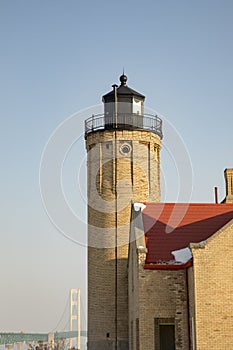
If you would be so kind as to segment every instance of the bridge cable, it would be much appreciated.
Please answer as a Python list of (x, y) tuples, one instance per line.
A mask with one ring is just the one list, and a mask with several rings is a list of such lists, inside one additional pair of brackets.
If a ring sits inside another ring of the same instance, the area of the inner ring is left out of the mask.
[(61, 316), (57, 324), (53, 329), (51, 332), (53, 333), (56, 329), (57, 331), (57, 329), (61, 322), (63, 318), (68, 307), (69, 301), (69, 297), (68, 295), (67, 300), (65, 306), (65, 307)]

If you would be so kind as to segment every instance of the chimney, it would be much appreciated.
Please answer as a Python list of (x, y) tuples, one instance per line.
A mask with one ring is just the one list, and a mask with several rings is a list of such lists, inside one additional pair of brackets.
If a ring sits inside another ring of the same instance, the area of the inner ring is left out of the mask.
[(233, 203), (233, 168), (227, 168), (229, 169), (225, 169), (224, 173), (226, 185), (226, 198), (225, 202), (228, 203)]
[(215, 189), (215, 203), (218, 204), (218, 187), (213, 188)]

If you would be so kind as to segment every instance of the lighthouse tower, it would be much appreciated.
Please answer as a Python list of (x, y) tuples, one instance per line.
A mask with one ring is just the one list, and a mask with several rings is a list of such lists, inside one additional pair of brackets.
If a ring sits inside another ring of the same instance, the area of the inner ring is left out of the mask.
[(103, 96), (104, 110), (104, 115), (93, 115), (85, 121), (85, 134), (87, 155), (88, 191), (88, 350), (105, 350), (109, 349), (128, 350), (128, 277), (127, 264), (131, 207), (133, 202), (160, 201), (160, 153), (162, 134), (162, 121), (158, 116), (145, 114), (144, 109), (145, 96), (135, 91), (127, 86), (127, 77), (123, 74), (120, 78), (120, 86), (114, 85), (112, 91)]

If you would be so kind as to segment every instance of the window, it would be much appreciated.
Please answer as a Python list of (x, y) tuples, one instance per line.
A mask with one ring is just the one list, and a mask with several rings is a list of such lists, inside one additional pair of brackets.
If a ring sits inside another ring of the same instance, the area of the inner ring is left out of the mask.
[(128, 155), (131, 151), (131, 145), (127, 143), (123, 143), (125, 144), (122, 144), (120, 148), (120, 152), (124, 155)]

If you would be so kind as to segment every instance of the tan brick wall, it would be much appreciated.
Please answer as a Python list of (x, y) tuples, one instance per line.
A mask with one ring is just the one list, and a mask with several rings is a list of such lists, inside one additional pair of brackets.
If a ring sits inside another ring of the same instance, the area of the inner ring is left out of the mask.
[[(124, 130), (115, 132), (110, 131), (98, 132), (87, 135), (86, 146), (88, 153), (88, 161), (87, 165), (88, 177), (88, 240), (89, 244), (88, 253), (88, 317), (89, 349), (109, 349), (114, 346), (115, 336), (115, 320), (117, 316), (117, 329), (118, 340), (123, 342), (117, 347), (124, 350), (127, 346), (128, 338), (128, 272), (127, 267), (129, 232), (131, 209), (132, 201), (160, 201), (160, 153), (161, 141), (157, 135), (144, 131), (128, 131)], [(129, 145), (131, 152), (124, 154), (121, 148), (125, 143)], [(117, 284), (117, 300), (116, 299), (116, 282)], [(116, 255), (118, 260), (116, 265), (115, 259)], [(116, 239), (118, 246), (115, 250)], [(117, 268), (117, 282), (115, 278)], [(117, 315), (115, 306), (117, 301)], [(117, 190), (117, 202), (115, 200)], [(114, 161), (115, 155), (118, 160)], [(107, 340), (107, 333), (110, 334)], [(115, 144), (115, 135), (117, 139)]]
[(139, 309), (140, 345), (140, 350), (144, 349), (151, 350), (159, 350), (159, 340), (155, 334), (155, 319), (174, 319), (175, 328), (176, 350), (188, 350), (188, 328), (187, 299), (187, 295), (185, 279), (185, 270), (175, 270), (171, 271), (165, 270), (144, 270), (142, 266), (141, 267), (139, 278)]
[(222, 229), (204, 244), (199, 245), (191, 244), (194, 263), (195, 308), (196, 328), (196, 350), (227, 350), (233, 348), (233, 304), (232, 300), (233, 292), (233, 261), (232, 257), (233, 247), (233, 223), (231, 222)]
[[(144, 237), (140, 236), (138, 240), (134, 242), (130, 245), (129, 263), (129, 324), (133, 324), (133, 334), (130, 332), (130, 350), (136, 350), (136, 329), (137, 319), (139, 319), (139, 350), (159, 350), (159, 343), (158, 334), (156, 335), (155, 327), (156, 321), (161, 322), (169, 322), (173, 321), (175, 325), (176, 343), (176, 350), (188, 350), (189, 346), (188, 307), (187, 289), (186, 270), (145, 270), (144, 266), (146, 255), (146, 251)], [(131, 341), (132, 335), (134, 340)]]

